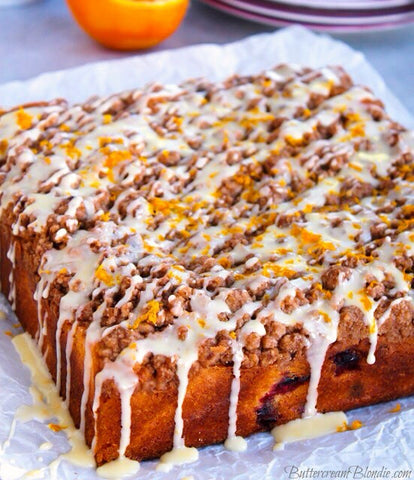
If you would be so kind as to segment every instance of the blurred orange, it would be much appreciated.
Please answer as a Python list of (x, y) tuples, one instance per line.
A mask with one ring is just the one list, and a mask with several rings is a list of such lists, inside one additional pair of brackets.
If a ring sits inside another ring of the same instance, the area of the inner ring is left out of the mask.
[(100, 43), (110, 48), (125, 50), (129, 50), (146, 48), (156, 45), (172, 34), (178, 27), (184, 16), (190, 0), (67, 0), (68, 5), (76, 20), (83, 30)]

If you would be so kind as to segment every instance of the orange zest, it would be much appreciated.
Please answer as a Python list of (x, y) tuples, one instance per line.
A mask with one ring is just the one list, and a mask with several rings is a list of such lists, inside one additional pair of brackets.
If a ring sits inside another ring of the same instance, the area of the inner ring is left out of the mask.
[(155, 325), (157, 321), (157, 315), (161, 308), (160, 304), (157, 300), (152, 300), (148, 302), (144, 313), (143, 313), (137, 317), (134, 323), (131, 327), (132, 329), (136, 329), (139, 325), (140, 323), (144, 321), (149, 322)]
[(365, 425), (359, 420), (355, 420), (350, 424), (343, 422), (343, 424), (337, 427), (337, 432), (342, 432), (347, 431), (360, 429), (360, 428)]
[(67, 4), (76, 20), (83, 30), (97, 41), (107, 47), (122, 50), (131, 50), (151, 47), (159, 43), (172, 34), (178, 27), (183, 19), (190, 0), (67, 0)]
[(18, 111), (16, 113), (17, 120), (17, 124), (22, 130), (26, 130), (31, 128), (32, 124), (32, 119), (33, 117), (29, 114), (21, 107), (20, 107)]
[(397, 403), (394, 407), (389, 410), (390, 413), (396, 413), (400, 411), (401, 409), (401, 404), (399, 403)]
[(58, 432), (67, 428), (66, 426), (62, 426), (54, 423), (49, 423), (48, 426), (52, 431), (57, 432)]

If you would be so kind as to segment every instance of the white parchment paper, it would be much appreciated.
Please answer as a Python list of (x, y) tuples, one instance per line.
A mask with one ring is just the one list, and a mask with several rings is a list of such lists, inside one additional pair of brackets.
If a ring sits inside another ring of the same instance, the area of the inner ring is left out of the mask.
[[(24, 102), (64, 97), (73, 102), (81, 101), (94, 94), (101, 95), (139, 86), (152, 81), (175, 83), (191, 77), (203, 76), (217, 81), (233, 73), (254, 73), (282, 62), (293, 62), (315, 67), (331, 64), (342, 64), (357, 83), (368, 85), (384, 101), (391, 116), (408, 127), (414, 128), (414, 118), (388, 89), (382, 79), (361, 54), (342, 43), (295, 26), (274, 33), (257, 35), (225, 46), (202, 45), (119, 60), (91, 64), (72, 69), (44, 74), (28, 81), (8, 83), (0, 86), (0, 106), (9, 106)], [(154, 471), (157, 462), (142, 462), (140, 471), (132, 478), (153, 480), (182, 479), (191, 475), (197, 480), (227, 479), (244, 480), (304, 478), (342, 478), (353, 479), (376, 478), (414, 478), (414, 397), (400, 400), (401, 411), (395, 414), (389, 411), (397, 402), (356, 410), (348, 414), (349, 420), (358, 419), (365, 423), (361, 429), (286, 445), (283, 450), (272, 452), (273, 440), (270, 434), (257, 434), (248, 439), (248, 450), (243, 453), (228, 452), (221, 445), (200, 449), (200, 459), (195, 463), (181, 466), (167, 474)], [(35, 473), (69, 448), (64, 432), (55, 433), (37, 420), (26, 423), (19, 422), (8, 447), (0, 450), (0, 480), (15, 480), (25, 478), (50, 479), (49, 473)], [(18, 405), (31, 404), (29, 370), (22, 365), (9, 337), (3, 333), (8, 330), (19, 331), (11, 326), (17, 321), (9, 311), (5, 318), (0, 320), (0, 448), (8, 436), (13, 417)], [(59, 480), (90, 480), (98, 478), (94, 470), (76, 467), (63, 461), (58, 471)], [(39, 450), (39, 446), (47, 441), (54, 445), (50, 450)]]

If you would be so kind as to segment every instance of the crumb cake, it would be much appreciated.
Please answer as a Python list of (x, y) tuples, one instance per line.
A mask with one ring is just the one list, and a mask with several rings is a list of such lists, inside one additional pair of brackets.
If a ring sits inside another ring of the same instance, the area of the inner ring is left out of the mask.
[(319, 412), (346, 410), (414, 393), (414, 309), (413, 302), (414, 238), (413, 135), (387, 115), (382, 104), (367, 88), (356, 85), (340, 67), (313, 69), (281, 64), (258, 75), (231, 77), (219, 84), (197, 79), (177, 85), (154, 85), (72, 106), (63, 100), (29, 104), (0, 112), (0, 225), (2, 287), (23, 326), (37, 342), (58, 389), (100, 465), (118, 458), (148, 459), (173, 451), (221, 442), (234, 447), (240, 437)]

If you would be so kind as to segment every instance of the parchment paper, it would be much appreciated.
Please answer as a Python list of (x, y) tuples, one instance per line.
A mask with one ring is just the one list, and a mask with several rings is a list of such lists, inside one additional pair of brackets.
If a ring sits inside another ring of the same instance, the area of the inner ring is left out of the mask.
[[(414, 128), (414, 119), (387, 87), (382, 79), (361, 54), (342, 43), (295, 26), (274, 33), (257, 35), (226, 46), (202, 45), (120, 60), (91, 64), (69, 70), (47, 73), (25, 82), (12, 82), (0, 86), (0, 106), (8, 106), (23, 102), (64, 97), (73, 102), (80, 101), (93, 94), (105, 94), (139, 86), (147, 82), (156, 80), (165, 83), (178, 82), (187, 78), (203, 76), (213, 79), (221, 79), (233, 73), (253, 73), (281, 62), (293, 62), (315, 67), (331, 64), (342, 64), (357, 82), (370, 86), (385, 103), (390, 115), (404, 125)], [(342, 478), (353, 479), (376, 478), (414, 478), (413, 454), (414, 450), (414, 397), (400, 400), (401, 411), (395, 414), (389, 411), (397, 402), (356, 410), (348, 414), (349, 420), (359, 419), (365, 424), (361, 429), (289, 444), (279, 451), (272, 451), (273, 439), (270, 434), (257, 434), (248, 439), (248, 450), (243, 453), (228, 452), (221, 445), (200, 449), (200, 459), (195, 463), (177, 467), (168, 474), (155, 472), (156, 462), (144, 462), (135, 478), (156, 480), (182, 478), (192, 475), (195, 480), (226, 479), (244, 480), (304, 478)], [(36, 420), (24, 424), (19, 421), (9, 446), (3, 452), (0, 448), (0, 480), (14, 480), (25, 478), (50, 479), (48, 474), (24, 474), (30, 470), (42, 468), (69, 448), (64, 432), (54, 432)], [(3, 333), (7, 330), (19, 331), (11, 326), (17, 321), (9, 310), (7, 316), (0, 320), (0, 446), (7, 439), (14, 413), (20, 404), (31, 404), (29, 372), (21, 363), (9, 337)], [(90, 480), (99, 478), (93, 470), (78, 468), (63, 461), (58, 472), (59, 480)], [(38, 451), (39, 446), (47, 440), (54, 445), (50, 450)], [(0, 304), (6, 305), (0, 296)]]

